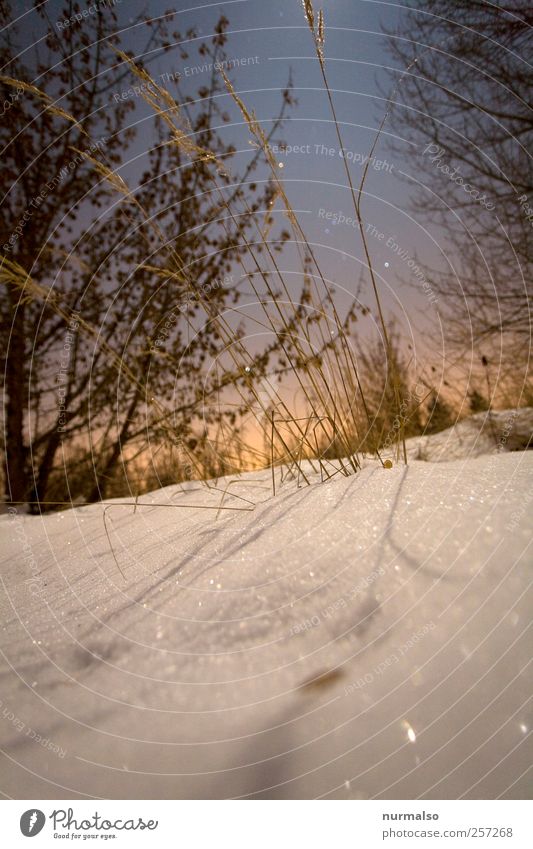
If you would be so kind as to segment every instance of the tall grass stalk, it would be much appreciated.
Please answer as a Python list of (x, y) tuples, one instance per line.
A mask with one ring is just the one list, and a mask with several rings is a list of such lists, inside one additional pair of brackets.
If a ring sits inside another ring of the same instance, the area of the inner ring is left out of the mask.
[[(374, 294), (386, 349), (387, 359), (389, 364), (398, 415), (400, 411), (401, 401), (399, 390), (399, 383), (386, 322), (384, 316), (375, 273), (364, 229), (364, 223), (361, 211), (361, 202), (364, 186), (368, 172), (368, 168), (390, 110), (390, 100), (389, 106), (384, 115), (376, 133), (356, 194), (347, 160), (343, 156), (343, 162), (352, 201)], [(325, 27), (323, 11), (319, 11), (315, 28), (315, 15), (312, 0), (303, 0), (304, 13), (311, 33), (331, 113), (340, 150), (344, 147), (341, 131), (326, 71), (324, 51)], [(403, 427), (398, 434), (403, 446), (404, 463), (407, 463), (407, 457)]]
[[(273, 341), (267, 348), (259, 374), (263, 378), (269, 355), (282, 357), (286, 370), (302, 394), (306, 408), (303, 412), (295, 402), (292, 409), (281, 391), (270, 384), (268, 400), (263, 397), (253, 377), (254, 358), (231, 319), (247, 316), (238, 305), (215, 311), (209, 297), (195, 287), (190, 265), (125, 183), (111, 166), (84, 151), (75, 151), (89, 163), (97, 177), (108, 182), (123, 198), (142, 224), (154, 232), (161, 247), (160, 259), (140, 266), (167, 285), (176, 285), (180, 295), (192, 294), (219, 338), (232, 367), (223, 369), (213, 389), (214, 397), (230, 389), (237, 394), (239, 410), (251, 414), (268, 448), (264, 452), (244, 440), (235, 428), (232, 433), (232, 450), (228, 449), (223, 416), (218, 417), (217, 443), (221, 435), (227, 457), (233, 449), (242, 466), (242, 457), (253, 458), (253, 464), (271, 465), (275, 493), (277, 467), (283, 476), (296, 473), (299, 480), (309, 483), (302, 461), (316, 462), (323, 480), (337, 473), (346, 475), (360, 470), (363, 444), (376, 425), (368, 404), (349, 337), (357, 306), (356, 297), (342, 320), (331, 289), (287, 195), (266, 135), (253, 112), (249, 111), (222, 70), (228, 93), (240, 110), (258, 150), (265, 155), (273, 194), (262, 225), (245, 200), (242, 208), (235, 208), (235, 196), (219, 178), (229, 176), (226, 164), (192, 139), (190, 129), (176, 100), (123, 52), (117, 55), (142, 82), (141, 95), (170, 132), (167, 143), (175, 145), (192, 160), (210, 168), (209, 173), (221, 215), (217, 220), (230, 236), (230, 220), (236, 228), (245, 251), (237, 260), (256, 298), (262, 318), (253, 320), (270, 334)], [(133, 373), (108, 343), (105, 350), (119, 373), (141, 390), (152, 413), (151, 424), (161, 430), (172, 445), (187, 454), (192, 468), (202, 475), (202, 463), (184, 446), (170, 421), (174, 411), (152, 395), (144, 379)], [(278, 200), (289, 223), (293, 242), (299, 258), (304, 282), (299, 301), (295, 301), (274, 251), (280, 239), (270, 239), (274, 208)], [(399, 381), (361, 213), (361, 200), (368, 169), (368, 163), (356, 190), (345, 160), (346, 174), (377, 306), (398, 412), (400, 408)], [(32, 280), (26, 271), (4, 257), (0, 269), (0, 281), (19, 288), (22, 297), (41, 300), (68, 322), (70, 313), (49, 290)], [(304, 0), (304, 9), (313, 40), (340, 147), (342, 136), (327, 76), (324, 57), (324, 19), (321, 11), (316, 19), (311, 0)], [(241, 216), (251, 216), (258, 240), (253, 242), (238, 225)], [(80, 318), (80, 330), (103, 344), (99, 332), (86, 321)], [(187, 310), (181, 314), (193, 333), (197, 330)], [(203, 396), (197, 395), (198, 408), (190, 410), (191, 420), (199, 414)], [(398, 437), (406, 460), (403, 424)], [(385, 115), (371, 147), (375, 150), (385, 119)], [(259, 255), (262, 251), (272, 267), (266, 267)], [(362, 432), (362, 419), (366, 421), (366, 434)], [(264, 291), (259, 289), (255, 279), (260, 280)], [(379, 458), (378, 438), (374, 446)], [(250, 270), (244, 256), (253, 264)], [(332, 454), (338, 463), (331, 465)]]

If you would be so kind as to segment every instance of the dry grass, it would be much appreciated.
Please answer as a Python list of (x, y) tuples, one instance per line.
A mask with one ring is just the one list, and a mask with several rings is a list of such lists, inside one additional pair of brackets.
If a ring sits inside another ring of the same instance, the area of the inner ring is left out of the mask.
[[(167, 466), (163, 479), (210, 478), (248, 468), (271, 466), (274, 493), (277, 480), (296, 475), (301, 484), (309, 483), (301, 460), (308, 459), (324, 480), (336, 474), (355, 474), (361, 466), (361, 452), (371, 450), (378, 454), (384, 426), (368, 397), (358, 369), (351, 330), (358, 306), (355, 300), (342, 319), (316, 256), (291, 205), (266, 136), (254, 114), (239, 97), (224, 74), (228, 92), (241, 111), (255, 145), (263, 152), (272, 183), (271, 202), (262, 222), (252, 215), (256, 237), (253, 242), (242, 235), (244, 250), (240, 266), (256, 297), (260, 317), (254, 319), (270, 339), (270, 350), (282, 364), (273, 372), (285, 378), (282, 386), (267, 376), (266, 357), (259, 366), (234, 322), (250, 318), (237, 306), (214, 313), (210, 299), (197, 290), (188, 265), (115, 170), (86, 153), (80, 153), (94, 170), (95, 176), (108, 182), (155, 233), (161, 245), (158, 263), (145, 267), (177, 289), (180, 297), (192, 294), (220, 339), (227, 365), (217, 364), (221, 408), (228, 393), (238, 416), (248, 419), (247, 428), (228, 423), (222, 414), (215, 429), (192, 450), (178, 439), (168, 405), (154, 397), (110, 346), (107, 352), (120, 374), (141, 389), (153, 411), (153, 420), (162, 434)], [(226, 165), (191, 140), (186, 121), (173, 97), (123, 53), (119, 57), (143, 83), (142, 96), (169, 130), (168, 144), (176, 145), (194, 161), (210, 166), (210, 178), (223, 210), (234, 224), (240, 216), (252, 214), (245, 202), (236, 210), (220, 177), (226, 174)], [(356, 188), (345, 160), (346, 174), (385, 345), (388, 402), (391, 414), (399, 415), (401, 403), (401, 382), (363, 224), (361, 205), (368, 164)], [(296, 302), (276, 257), (275, 244), (270, 237), (276, 203), (287, 220), (291, 238), (299, 256), (304, 285)], [(22, 269), (4, 257), (0, 270), (0, 281), (20, 289), (20, 297), (41, 300), (68, 322), (70, 312)], [(304, 11), (311, 32), (340, 148), (343, 141), (328, 80), (324, 55), (325, 24), (322, 13), (315, 14), (311, 0), (304, 0)], [(394, 442), (397, 459), (401, 449), (406, 462), (404, 417)], [(97, 330), (81, 318), (79, 331), (96, 338)], [(283, 388), (288, 382), (299, 394), (292, 402)], [(381, 124), (371, 147), (374, 151), (382, 128)], [(171, 462), (173, 448), (177, 450), (180, 458)], [(192, 322), (186, 311), (182, 320)]]

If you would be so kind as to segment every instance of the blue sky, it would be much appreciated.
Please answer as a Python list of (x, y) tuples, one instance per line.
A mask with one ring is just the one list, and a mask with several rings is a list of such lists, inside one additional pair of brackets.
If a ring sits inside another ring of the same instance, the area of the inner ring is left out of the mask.
[[(153, 76), (180, 74), (181, 91), (194, 96), (199, 85), (208, 83), (208, 75), (202, 67), (206, 60), (195, 54), (201, 39), (209, 36), (222, 13), (229, 21), (225, 53), (234, 66), (230, 73), (236, 89), (267, 130), (279, 110), (280, 94), (291, 72), (297, 104), (291, 110), (280, 135), (287, 148), (278, 155), (287, 192), (326, 275), (336, 287), (340, 304), (347, 303), (363, 279), (362, 300), (374, 309), (374, 299), (364, 267), (362, 245), (357, 232), (343, 158), (347, 160), (356, 187), (386, 106), (382, 91), (392, 91), (402, 69), (395, 68), (386, 48), (385, 31), (401, 22), (402, 6), (371, 0), (323, 0), (326, 28), (325, 51), (327, 72), (343, 137), (343, 149), (339, 146), (308, 28), (300, 0), (233, 0), (229, 2), (202, 4), (182, 0), (174, 5), (172, 27), (184, 32), (194, 26), (198, 37), (188, 43), (189, 59), (181, 60), (177, 45), (165, 53), (143, 54), (147, 28), (133, 25), (138, 13), (147, 8), (151, 18), (167, 14), (167, 0), (150, 0), (148, 6), (136, 0), (124, 0), (116, 5), (124, 45), (148, 63)], [(400, 153), (392, 154), (389, 147), (391, 127), (385, 124), (366, 183), (363, 213), (368, 230), (369, 246), (388, 316), (395, 315), (407, 332), (412, 321), (423, 330), (439, 319), (423, 288), (413, 278), (407, 263), (414, 257), (442, 266), (439, 243), (442, 236), (410, 217), (409, 206), (410, 189), (421, 151), (400, 140)], [(220, 130), (225, 140), (232, 140), (238, 149), (234, 167), (239, 172), (251, 155), (250, 135), (235, 104), (225, 96), (232, 121)], [(129, 113), (129, 120), (138, 125), (139, 135), (128, 155), (138, 157), (150, 145), (152, 117), (140, 97), (136, 99), (136, 111)], [(295, 252), (286, 251), (284, 270), (293, 275), (295, 289), (299, 284), (294, 266)], [(34, 12), (26, 17), (29, 43), (39, 33)], [(46, 6), (51, 22), (61, 16), (62, 3), (52, 0)], [(142, 170), (138, 161), (124, 172), (130, 180)], [(166, 87), (173, 92), (171, 78)]]

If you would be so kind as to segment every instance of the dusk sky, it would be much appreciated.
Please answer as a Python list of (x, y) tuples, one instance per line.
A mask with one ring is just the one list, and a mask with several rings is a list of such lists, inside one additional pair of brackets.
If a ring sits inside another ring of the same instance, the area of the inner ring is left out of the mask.
[[(169, 19), (167, 4), (159, 0), (146, 4), (122, 1), (114, 5), (120, 20), (123, 45), (145, 61), (155, 79), (169, 75), (162, 84), (175, 94), (173, 79), (179, 73), (181, 91), (194, 97), (199, 87), (208, 82), (207, 60), (195, 53), (200, 41), (208, 37), (222, 14), (229, 20), (226, 52), (235, 88), (267, 132), (279, 109), (282, 91), (291, 73), (297, 105), (291, 107), (279, 138), (288, 148), (278, 156), (287, 192), (326, 275), (337, 288), (340, 307), (354, 294), (363, 273), (363, 254), (344, 168), (343, 155), (349, 163), (353, 183), (357, 187), (378, 126), (388, 105), (384, 92), (392, 93), (402, 73), (387, 52), (385, 31), (395, 28), (402, 10), (397, 5), (369, 0), (327, 0), (322, 4), (326, 27), (325, 50), (327, 72), (343, 138), (344, 154), (341, 153), (301, 2), (246, 0), (195, 5), (175, 4), (172, 26), (184, 33), (194, 26), (197, 38), (185, 40), (190, 58), (182, 60), (176, 47), (164, 54), (145, 52), (146, 26), (132, 23), (140, 12), (147, 9), (150, 17)], [(392, 127), (385, 123), (368, 175), (362, 209), (372, 258), (380, 283), (386, 311), (397, 318), (410, 337), (415, 327), (424, 330), (439, 323), (437, 309), (407, 267), (410, 258), (446, 267), (444, 236), (436, 230), (429, 231), (410, 215), (409, 197), (423, 148), (394, 137), (399, 146), (391, 152)], [(128, 121), (137, 125), (138, 135), (122, 172), (132, 185), (142, 169), (143, 155), (152, 138), (153, 115), (138, 96)], [(239, 171), (252, 154), (250, 135), (235, 104), (224, 94), (231, 121), (219, 130), (224, 140), (232, 139), (237, 149), (234, 168)], [(27, 46), (38, 41), (42, 33), (34, 12), (26, 12), (27, 32), (32, 34)], [(361, 292), (361, 300), (374, 311), (375, 302), (366, 274)], [(291, 275), (294, 257), (289, 248), (284, 255), (284, 271)], [(61, 4), (50, 1), (47, 7), (50, 22), (59, 28), (52, 11)], [(109, 91), (110, 102), (122, 92)], [(300, 282), (298, 273), (294, 275), (296, 289)], [(132, 84), (125, 80), (123, 92)]]

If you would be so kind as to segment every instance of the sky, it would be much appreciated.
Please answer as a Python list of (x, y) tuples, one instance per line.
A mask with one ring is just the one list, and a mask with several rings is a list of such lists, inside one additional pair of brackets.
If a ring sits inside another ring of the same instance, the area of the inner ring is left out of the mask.
[[(350, 302), (362, 279), (361, 300), (373, 310), (362, 330), (363, 334), (375, 324), (375, 302), (368, 276), (363, 274), (365, 263), (345, 171), (346, 161), (356, 187), (388, 103), (383, 93), (393, 91), (402, 69), (395, 68), (387, 49), (385, 31), (401, 24), (402, 6), (374, 0), (324, 0), (326, 68), (344, 144), (339, 145), (308, 27), (300, 0), (233, 0), (205, 4), (182, 0), (172, 6), (173, 28), (196, 30), (196, 38), (188, 41), (189, 59), (181, 60), (177, 45), (165, 53), (145, 54), (146, 27), (133, 24), (140, 12), (147, 9), (150, 17), (168, 16), (167, 0), (151, 0), (147, 5), (137, 0), (117, 0), (115, 6), (121, 27), (123, 45), (147, 63), (153, 76), (169, 75), (168, 88), (172, 93), (172, 75), (179, 74), (182, 92), (194, 96), (198, 86), (209, 83), (205, 60), (194, 53), (201, 39), (209, 36), (222, 13), (229, 21), (225, 51), (233, 66), (229, 74), (237, 91), (267, 131), (279, 110), (281, 93), (291, 74), (297, 105), (290, 110), (279, 138), (287, 147), (279, 153), (279, 168), (289, 197), (326, 277), (335, 287), (341, 308)], [(410, 216), (409, 199), (419, 151), (400, 139), (400, 153), (392, 154), (389, 144), (393, 129), (385, 124), (369, 170), (362, 207), (368, 242), (387, 316), (397, 318), (408, 338), (439, 324), (438, 309), (408, 266), (415, 259), (441, 265), (440, 234), (428, 231)], [(128, 152), (134, 163), (123, 171), (130, 183), (141, 170), (138, 158), (150, 143), (153, 120), (141, 98), (136, 98), (136, 108), (127, 119), (138, 126), (138, 139)], [(236, 144), (235, 170), (239, 171), (251, 157), (250, 135), (235, 104), (225, 95), (231, 122), (219, 131), (225, 140)], [(28, 44), (39, 35), (36, 17), (25, 2), (16, 6), (26, 15)], [(284, 253), (284, 269), (300, 285), (295, 269), (295, 251)], [(46, 7), (50, 21), (57, 21), (63, 7), (59, 0), (49, 0)], [(283, 215), (278, 203), (276, 215)]]
[[(208, 35), (222, 12), (230, 21), (226, 51), (228, 59), (241, 63), (230, 72), (236, 89), (267, 131), (278, 110), (281, 90), (291, 74), (298, 105), (291, 109), (281, 135), (287, 149), (279, 154), (280, 168), (289, 197), (329, 279), (336, 285), (339, 299), (346, 289), (346, 302), (357, 289), (363, 256), (345, 171), (345, 157), (356, 187), (387, 105), (383, 92), (392, 92), (400, 76), (388, 52), (383, 30), (397, 26), (401, 13), (399, 6), (364, 0), (327, 0), (322, 4), (326, 25), (325, 51), (328, 76), (341, 129), (343, 145), (339, 145), (301, 2), (246, 0), (193, 8), (187, 3), (177, 5), (177, 21), (182, 30), (194, 24), (200, 36)], [(439, 262), (439, 250), (408, 213), (409, 181), (402, 175), (414, 167), (411, 147), (406, 141), (404, 158), (392, 157), (388, 144), (392, 131), (386, 124), (367, 177), (363, 211), (373, 260), (389, 313), (395, 315), (407, 329), (411, 320), (427, 327), (435, 316), (428, 316), (428, 297), (420, 285), (413, 290), (407, 264), (412, 256)], [(176, 60), (172, 51), (154, 62), (152, 68), (161, 74), (181, 73), (181, 85), (194, 91), (201, 78), (201, 62)], [(249, 134), (235, 105), (227, 98), (233, 124), (222, 132), (235, 140), (239, 153), (236, 163), (250, 158)], [(375, 306), (367, 281), (362, 293), (365, 303)], [(149, 8), (153, 15), (158, 5), (154, 2)]]

